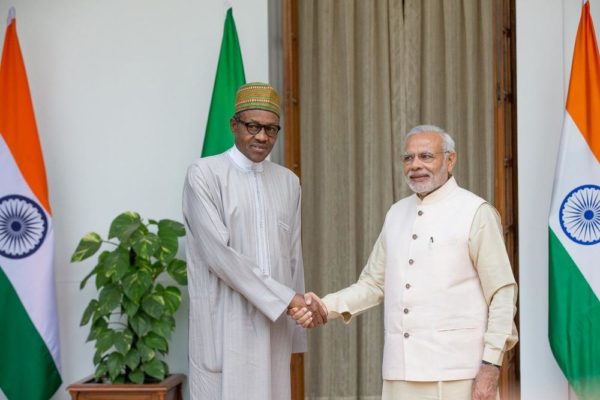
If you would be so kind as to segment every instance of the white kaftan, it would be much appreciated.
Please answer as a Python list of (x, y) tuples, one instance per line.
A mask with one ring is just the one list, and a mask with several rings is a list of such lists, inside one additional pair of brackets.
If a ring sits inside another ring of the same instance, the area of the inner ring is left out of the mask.
[(191, 398), (201, 400), (270, 400), (290, 399), (290, 353), (306, 351), (306, 335), (284, 312), (295, 293), (304, 293), (304, 279), (300, 233), (300, 188), (298, 178), (289, 170), (268, 161), (253, 163), (240, 153), (235, 146), (224, 154), (196, 160), (188, 170), (183, 192), (183, 212), (187, 235), (188, 286), (190, 300), (189, 363), (189, 382)]

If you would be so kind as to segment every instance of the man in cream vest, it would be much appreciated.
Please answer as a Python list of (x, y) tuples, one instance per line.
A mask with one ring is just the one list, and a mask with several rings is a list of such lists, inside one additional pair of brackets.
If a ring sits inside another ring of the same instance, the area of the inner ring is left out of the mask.
[[(341, 317), (348, 324), (356, 315), (384, 302), (385, 340), (383, 362), (383, 399), (405, 399), (472, 400), (496, 399), (498, 395), (498, 381), (504, 352), (512, 348), (518, 340), (513, 320), (516, 309), (517, 288), (505, 248), (499, 215), (493, 207), (475, 194), (459, 187), (451, 174), (457, 158), (452, 138), (439, 127), (422, 125), (407, 132), (403, 157), (405, 180), (415, 194), (401, 200), (391, 207), (368, 261), (357, 282), (351, 286), (322, 299), (330, 319)], [(310, 325), (310, 316), (300, 311), (292, 312), (300, 324)]]

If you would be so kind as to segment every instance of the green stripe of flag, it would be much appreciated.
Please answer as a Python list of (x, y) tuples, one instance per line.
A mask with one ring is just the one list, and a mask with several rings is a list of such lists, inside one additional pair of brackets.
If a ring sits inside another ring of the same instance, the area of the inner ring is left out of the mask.
[(229, 8), (226, 15), (225, 24), (217, 69), (202, 152), (203, 157), (219, 154), (233, 146), (234, 139), (230, 129), (229, 120), (233, 116), (236, 90), (245, 83), (245, 77), (238, 37), (231, 8)]
[(2, 322), (0, 326), (0, 387), (8, 399), (46, 400), (50, 398), (61, 385), (62, 381), (53, 359), (44, 341), (31, 321), (16, 292), (2, 269), (0, 267), (0, 310), (2, 310)]
[(550, 267), (549, 272), (549, 335), (550, 343), (553, 353), (559, 364), (578, 396), (579, 400), (596, 400), (600, 398), (600, 341), (598, 337), (600, 330), (600, 302), (591, 287), (557, 237), (551, 228), (549, 234)]

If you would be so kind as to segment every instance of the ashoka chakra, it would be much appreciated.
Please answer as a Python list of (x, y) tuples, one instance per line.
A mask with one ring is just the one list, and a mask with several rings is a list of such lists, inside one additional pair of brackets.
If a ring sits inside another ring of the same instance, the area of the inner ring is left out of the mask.
[(560, 224), (564, 232), (570, 239), (579, 244), (586, 245), (592, 245), (600, 242), (600, 186), (589, 184), (575, 188), (566, 196), (561, 205), (559, 213), (559, 218)]
[(12, 259), (19, 259), (24, 258), (36, 252), (42, 244), (45, 238), (48, 227), (48, 223), (45, 213), (41, 207), (29, 198), (19, 195), (11, 195), (0, 198), (0, 255)]

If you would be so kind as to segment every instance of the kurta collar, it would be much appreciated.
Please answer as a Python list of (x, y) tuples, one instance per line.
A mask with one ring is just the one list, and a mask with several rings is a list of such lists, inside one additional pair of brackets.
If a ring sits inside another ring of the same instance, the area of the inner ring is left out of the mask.
[(237, 166), (246, 171), (262, 172), (264, 167), (263, 166), (264, 161), (259, 163), (256, 163), (247, 158), (244, 154), (240, 152), (238, 148), (235, 145), (226, 152), (232, 160)]
[(422, 200), (415, 194), (417, 200), (417, 204), (423, 204), (423, 205), (436, 203), (446, 198), (453, 192), (458, 188), (458, 184), (456, 183), (455, 179), (452, 175), (443, 185), (433, 192), (426, 196)]

